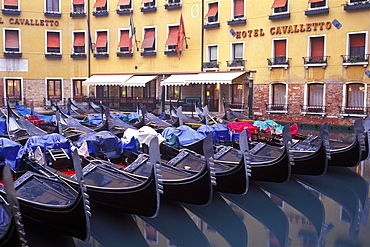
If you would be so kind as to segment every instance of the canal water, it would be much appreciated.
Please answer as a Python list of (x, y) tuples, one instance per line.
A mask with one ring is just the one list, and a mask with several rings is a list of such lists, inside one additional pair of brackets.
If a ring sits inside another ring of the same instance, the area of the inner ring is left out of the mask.
[(89, 240), (84, 242), (52, 231), (46, 227), (25, 221), (26, 233), (30, 246), (76, 246), (80, 247), (145, 246), (245, 246), (257, 247), (302, 246), (308, 247), (319, 246), (343, 247), (356, 246), (370, 246), (369, 202), (370, 160), (362, 162), (355, 168), (329, 169), (325, 175), (320, 177), (304, 176), (294, 177), (287, 183), (280, 184), (274, 183), (251, 183), (247, 194), (242, 196), (214, 193), (212, 202), (206, 206), (186, 205), (162, 200), (160, 212), (156, 218), (146, 218), (96, 207), (92, 207), (91, 230), (91, 236)]

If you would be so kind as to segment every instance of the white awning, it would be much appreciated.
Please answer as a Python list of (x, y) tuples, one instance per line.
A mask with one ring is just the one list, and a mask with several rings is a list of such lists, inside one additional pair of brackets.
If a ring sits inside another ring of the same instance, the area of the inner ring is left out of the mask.
[(186, 80), (186, 83), (201, 84), (218, 84), (216, 83), (223, 84), (232, 84), (232, 81), (236, 78), (242, 75), (247, 72), (220, 72), (210, 73), (204, 72), (206, 73), (200, 73), (198, 74), (194, 77), (188, 80)]
[(191, 84), (186, 81), (189, 80), (197, 75), (198, 74), (176, 74), (170, 76), (166, 79), (161, 82), (161, 86), (189, 86), (187, 85)]
[(123, 86), (132, 87), (145, 87), (145, 85), (146, 83), (151, 81), (157, 78), (159, 76), (133, 76), (123, 84), (125, 85)]
[(94, 75), (92, 76), (83, 82), (83, 85), (103, 86), (116, 86), (116, 85), (120, 86), (124, 86), (124, 83), (133, 75)]

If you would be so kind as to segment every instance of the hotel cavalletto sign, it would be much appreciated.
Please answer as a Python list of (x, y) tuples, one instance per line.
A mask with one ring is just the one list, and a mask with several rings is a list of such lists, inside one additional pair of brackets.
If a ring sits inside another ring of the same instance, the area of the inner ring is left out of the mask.
[(9, 18), (4, 20), (3, 17), (0, 17), (0, 24), (8, 23), (9, 24), (14, 25), (18, 25), (37, 26), (59, 26), (59, 22), (58, 20), (44, 19), (23, 18)]
[[(305, 32), (327, 30), (331, 29), (332, 25), (333, 24), (329, 21), (325, 22), (318, 22), (299, 24), (295, 24), (280, 26), (274, 26), (270, 27), (268, 32), (270, 35), (291, 34), (303, 32)], [(263, 36), (265, 35), (265, 31), (262, 27), (258, 29), (252, 29), (240, 31), (235, 31), (235, 38), (237, 39), (249, 37), (258, 37)]]

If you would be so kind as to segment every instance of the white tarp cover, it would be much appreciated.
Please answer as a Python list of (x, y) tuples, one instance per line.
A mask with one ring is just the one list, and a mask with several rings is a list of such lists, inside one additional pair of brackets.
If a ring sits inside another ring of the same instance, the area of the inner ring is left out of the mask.
[(200, 73), (188, 80), (186, 80), (187, 83), (192, 84), (218, 84), (216, 83), (223, 84), (232, 84), (232, 81), (236, 78), (242, 75), (247, 72), (216, 72), (212, 73), (207, 72), (203, 73)]
[(92, 75), (92, 76), (83, 82), (83, 85), (106, 86), (124, 86), (124, 84), (127, 80), (133, 76), (134, 75)]
[(131, 87), (145, 87), (145, 84), (157, 78), (159, 76), (133, 76), (126, 81), (125, 80), (124, 86)]
[(150, 145), (150, 141), (156, 136), (158, 137), (158, 142), (159, 144), (163, 142), (165, 140), (164, 139), (161, 134), (157, 133), (154, 129), (148, 126), (144, 126), (139, 129), (140, 130), (134, 129), (129, 129), (125, 130), (123, 137), (121, 139), (124, 143), (128, 143), (131, 139), (133, 137), (135, 137), (138, 141), (140, 143), (140, 147), (143, 144)]
[(170, 76), (169, 77), (161, 82), (161, 86), (188, 86), (190, 83), (186, 81), (188, 80), (192, 80), (190, 79), (197, 76), (197, 74), (175, 74)]

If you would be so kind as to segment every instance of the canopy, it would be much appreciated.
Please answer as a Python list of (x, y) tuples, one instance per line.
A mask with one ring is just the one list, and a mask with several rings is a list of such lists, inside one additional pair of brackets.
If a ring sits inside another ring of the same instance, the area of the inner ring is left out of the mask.
[(83, 85), (105, 86), (124, 86), (124, 82), (126, 82), (130, 77), (131, 79), (132, 75), (92, 75), (92, 76), (83, 82)]
[(133, 76), (126, 81), (125, 80), (124, 86), (131, 87), (145, 87), (145, 85), (146, 83), (151, 81), (157, 78), (157, 76)]
[(191, 78), (186, 80), (187, 83), (202, 84), (218, 84), (216, 83), (225, 84), (232, 84), (232, 80), (242, 75), (247, 72), (243, 71), (245, 72), (225, 72), (205, 73), (200, 73), (195, 76)]
[(165, 139), (171, 139), (171, 138), (173, 134), (177, 136), (180, 144), (181, 146), (193, 144), (194, 143), (204, 139), (205, 137), (200, 133), (196, 131), (190, 127), (186, 125), (182, 125), (177, 128), (168, 127), (163, 130), (162, 135)]
[(167, 79), (166, 79), (161, 82), (161, 86), (187, 86), (191, 83), (187, 82), (187, 81), (196, 76), (198, 74), (177, 74), (169, 76)]
[(141, 147), (142, 144), (146, 144), (148, 146), (150, 145), (150, 141), (155, 137), (158, 137), (159, 144), (163, 142), (165, 140), (164, 139), (161, 134), (157, 133), (154, 129), (148, 126), (144, 126), (138, 130), (136, 129), (127, 129), (124, 133), (124, 137), (123, 135), (122, 141), (125, 143), (129, 142), (134, 136), (139, 143)]

